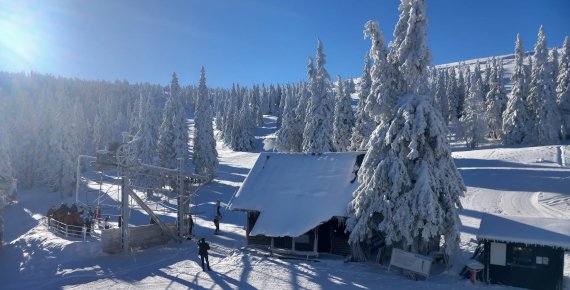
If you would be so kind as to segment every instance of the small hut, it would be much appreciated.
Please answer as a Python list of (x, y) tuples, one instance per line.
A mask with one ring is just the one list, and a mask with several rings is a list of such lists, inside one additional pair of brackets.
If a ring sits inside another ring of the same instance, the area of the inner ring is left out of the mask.
[(483, 247), (482, 261), (485, 267), (482, 274), (484, 280), (490, 283), (508, 285), (532, 289), (562, 289), (563, 285), (564, 251), (570, 250), (570, 220), (536, 217), (485, 215), (481, 222), (477, 238)]
[(357, 173), (364, 156), (364, 152), (345, 152), (343, 153), (305, 154), (297, 153), (261, 153), (241, 187), (229, 203), (229, 209), (236, 211), (243, 211), (247, 213), (246, 230), (246, 238), (249, 245), (261, 245), (269, 248), (273, 251), (316, 256), (321, 252), (343, 255), (349, 255), (348, 236), (345, 232), (344, 221), (346, 217), (347, 207), (352, 198), (352, 194), (358, 185)]

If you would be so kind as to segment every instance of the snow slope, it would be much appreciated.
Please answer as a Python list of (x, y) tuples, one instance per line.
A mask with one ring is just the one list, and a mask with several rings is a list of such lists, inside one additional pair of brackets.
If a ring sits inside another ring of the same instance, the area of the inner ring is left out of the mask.
[[(213, 272), (201, 272), (195, 241), (184, 241), (129, 254), (110, 255), (102, 253), (99, 241), (93, 237), (84, 242), (80, 239), (59, 237), (46, 230), (41, 221), (49, 206), (64, 201), (70, 203), (74, 198), (63, 198), (44, 189), (25, 190), (20, 192), (20, 202), (6, 208), (3, 214), (6, 221), (6, 241), (0, 252), (0, 289), (137, 288), (160, 289), (408, 289), (514, 289), (509, 287), (481, 284), (473, 285), (454, 273), (469, 258), (476, 244), (470, 240), (475, 237), (482, 216), (489, 213), (504, 215), (525, 215), (570, 218), (568, 209), (570, 196), (570, 169), (560, 164), (570, 164), (567, 155), (563, 160), (560, 147), (496, 148), (466, 151), (462, 148), (455, 148), (454, 157), (468, 188), (463, 204), (465, 208), (461, 213), (462, 226), (462, 256), (455, 259), (456, 267), (451, 271), (435, 275), (426, 281), (414, 281), (394, 272), (388, 272), (385, 266), (369, 263), (344, 263), (340, 257), (324, 255), (317, 260), (283, 259), (244, 247), (245, 213), (223, 211), (222, 235), (213, 235), (214, 202), (218, 198), (225, 205), (238, 188), (257, 158), (258, 153), (233, 152), (219, 144), (220, 164), (218, 179), (213, 183), (201, 188), (192, 201), (192, 210), (195, 214), (195, 235), (204, 238), (211, 243), (210, 260)], [(274, 118), (266, 118), (267, 127), (257, 130), (257, 145), (260, 149), (262, 139), (274, 131)], [(136, 224), (148, 223), (148, 217), (134, 208), (131, 223)], [(565, 274), (565, 289), (570, 289), (570, 258), (567, 254)], [(173, 218), (174, 212), (165, 210), (161, 215)]]

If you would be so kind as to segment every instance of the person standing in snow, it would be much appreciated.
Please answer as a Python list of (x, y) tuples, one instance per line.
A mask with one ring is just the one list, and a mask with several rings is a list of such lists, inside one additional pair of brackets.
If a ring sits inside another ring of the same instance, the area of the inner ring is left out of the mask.
[(214, 218), (215, 230), (215, 234), (218, 234), (219, 232), (219, 228), (220, 220), (218, 215), (217, 214)]
[(208, 255), (208, 251), (210, 248), (209, 244), (205, 241), (205, 238), (201, 238), (198, 243), (199, 251), (199, 255), (201, 259), (201, 262), (203, 271), (207, 271), (206, 270), (204, 263), (204, 259), (206, 261), (207, 269), (209, 272), (211, 269), (209, 264)]
[(104, 229), (109, 229), (110, 227), (109, 222), (110, 218), (108, 215), (104, 220)]
[(216, 202), (216, 213), (214, 219), (215, 229), (215, 234), (218, 234), (219, 232), (219, 227), (220, 221), (222, 218), (222, 216), (220, 210), (220, 202), (218, 199)]
[(222, 216), (220, 210), (220, 200), (217, 200), (216, 203), (216, 216), (220, 217), (219, 218), (220, 220)]

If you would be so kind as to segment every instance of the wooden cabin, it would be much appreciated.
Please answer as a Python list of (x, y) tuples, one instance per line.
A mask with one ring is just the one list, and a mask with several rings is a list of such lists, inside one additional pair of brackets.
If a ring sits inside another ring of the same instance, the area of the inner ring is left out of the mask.
[(342, 153), (308, 154), (296, 153), (261, 153), (241, 187), (229, 203), (229, 209), (246, 212), (246, 237), (248, 244), (266, 247), (272, 251), (316, 256), (320, 253), (331, 253), (345, 256), (349, 254), (348, 235), (345, 231), (345, 223), (348, 203), (352, 200), (352, 194), (358, 185), (358, 170), (366, 153), (360, 152), (344, 152)]

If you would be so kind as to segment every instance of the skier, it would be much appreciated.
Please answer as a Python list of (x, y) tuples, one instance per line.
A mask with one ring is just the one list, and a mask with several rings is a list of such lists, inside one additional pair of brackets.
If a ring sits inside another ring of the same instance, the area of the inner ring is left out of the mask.
[(205, 238), (201, 238), (198, 243), (199, 251), (199, 255), (201, 259), (202, 267), (203, 271), (206, 271), (206, 268), (204, 266), (204, 260), (206, 261), (207, 269), (209, 272), (211, 269), (209, 265), (208, 255), (208, 251), (210, 248), (209, 244), (205, 241)]

